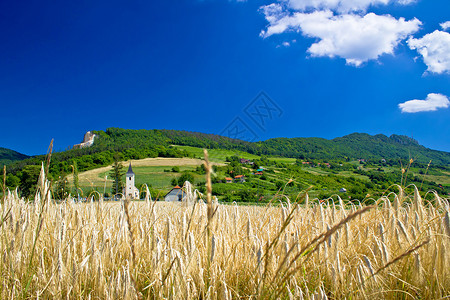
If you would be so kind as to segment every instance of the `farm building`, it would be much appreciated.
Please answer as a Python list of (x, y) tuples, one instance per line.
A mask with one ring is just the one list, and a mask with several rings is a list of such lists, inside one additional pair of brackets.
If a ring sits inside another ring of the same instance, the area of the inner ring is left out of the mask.
[(126, 174), (126, 184), (123, 193), (124, 194), (126, 198), (135, 199), (139, 199), (139, 189), (135, 187), (135, 174), (132, 169), (131, 163), (130, 162), (129, 168)]
[(241, 183), (245, 182), (245, 176), (243, 175), (238, 175), (234, 177), (234, 178), (236, 182), (239, 181)]
[(165, 195), (164, 200), (169, 202), (178, 201), (185, 201), (186, 199), (186, 194), (181, 187), (177, 185), (170, 191)]
[(242, 164), (248, 164), (252, 165), (254, 164), (251, 160), (242, 158), (240, 160), (241, 165)]

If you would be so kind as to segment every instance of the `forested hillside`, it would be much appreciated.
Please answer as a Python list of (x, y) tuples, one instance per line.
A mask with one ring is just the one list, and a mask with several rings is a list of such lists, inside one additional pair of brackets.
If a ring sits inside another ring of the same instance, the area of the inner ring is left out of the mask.
[[(116, 128), (109, 128), (104, 131), (92, 131), (98, 136), (93, 146), (89, 148), (69, 150), (53, 154), (52, 172), (70, 172), (70, 160), (76, 159), (80, 170), (85, 170), (109, 164), (113, 161), (114, 153), (119, 152), (124, 159), (136, 159), (148, 157), (181, 157), (187, 155), (171, 147), (171, 145), (181, 145), (213, 149), (239, 150), (258, 155), (271, 155), (309, 160), (344, 161), (359, 159), (378, 161), (382, 159), (395, 162), (412, 158), (417, 163), (427, 164), (431, 160), (434, 165), (450, 165), (450, 153), (441, 151), (432, 150), (420, 145), (415, 141), (405, 136), (393, 135), (389, 137), (381, 134), (372, 136), (364, 133), (355, 133), (330, 140), (319, 138), (276, 138), (253, 143), (212, 134), (172, 130), (132, 130)], [(8, 168), (11, 172), (16, 172), (25, 166), (38, 164), (43, 160), (43, 156), (36, 156), (11, 164)], [(15, 152), (16, 157), (25, 158), (19, 153)]]
[(427, 163), (431, 160), (437, 164), (450, 164), (450, 153), (428, 149), (409, 137), (397, 135), (387, 136), (380, 134), (372, 136), (364, 133), (354, 133), (346, 136), (328, 140), (321, 138), (275, 138), (264, 141), (251, 143), (245, 141), (232, 139), (218, 135), (193, 132), (170, 130), (130, 130), (114, 128), (110, 128), (105, 131), (95, 131), (101, 137), (95, 144), (99, 146), (124, 147), (145, 147), (149, 145), (161, 145), (166, 146), (172, 144), (217, 149), (236, 149), (259, 155), (278, 155), (284, 157), (319, 159), (329, 160), (334, 159), (356, 159), (360, 158), (369, 159), (408, 159), (412, 158), (423, 163)]
[(0, 166), (5, 165), (7, 165), (13, 162), (22, 160), (28, 158), (29, 156), (20, 153), (13, 150), (8, 149), (0, 147)]
[(376, 160), (387, 159), (385, 160), (413, 159), (418, 162), (427, 164), (431, 159), (434, 164), (448, 165), (450, 162), (450, 153), (440, 151), (432, 150), (418, 144), (417, 141), (405, 136), (393, 135), (389, 137), (381, 134), (372, 136), (364, 133), (355, 133), (330, 140), (319, 138), (275, 138), (259, 143), (273, 155), (311, 159), (333, 160), (340, 159), (351, 160), (355, 159)]
[(130, 147), (147, 147), (151, 145), (158, 145), (167, 146), (171, 144), (217, 149), (236, 149), (259, 155), (275, 155), (294, 158), (331, 160), (346, 159), (356, 159), (360, 158), (368, 160), (393, 159), (413, 159), (422, 163), (427, 163), (431, 160), (436, 164), (446, 165), (450, 163), (450, 153), (428, 149), (409, 137), (397, 135), (387, 136), (380, 134), (372, 136), (364, 133), (354, 133), (346, 136), (328, 140), (321, 138), (275, 138), (264, 141), (252, 143), (211, 134), (171, 130), (129, 130), (114, 128), (109, 128), (105, 132), (101, 131), (94, 132), (101, 137), (96, 142), (97, 147)]
[[(116, 128), (109, 128), (104, 131), (93, 131), (97, 136), (92, 147), (80, 149), (72, 149), (52, 154), (49, 172), (50, 178), (56, 180), (74, 172), (75, 166), (79, 172), (113, 164), (115, 155), (118, 160), (141, 159), (155, 157), (188, 157), (194, 155), (186, 150), (171, 146), (177, 145), (211, 149), (239, 150), (262, 157), (265, 156), (295, 158), (299, 163), (309, 161), (317, 165), (321, 162), (331, 163), (331, 165), (338, 166), (344, 163), (359, 160), (372, 164), (377, 164), (381, 161), (385, 161), (389, 166), (398, 166), (402, 164), (406, 164), (413, 158), (415, 167), (427, 169), (427, 165), (431, 160), (433, 166), (448, 169), (450, 162), (450, 153), (428, 149), (420, 145), (414, 140), (405, 136), (393, 135), (389, 137), (380, 134), (373, 136), (367, 134), (355, 133), (330, 140), (319, 138), (276, 138), (253, 143), (212, 134), (171, 130), (131, 130)], [(40, 163), (46, 159), (44, 155), (27, 158), (22, 154), (9, 150), (0, 149), (3, 154), (2, 158), (7, 158), (7, 185), (11, 187), (20, 185), (23, 190), (31, 189), (37, 179)], [(12, 162), (17, 159), (23, 159), (18, 161)]]

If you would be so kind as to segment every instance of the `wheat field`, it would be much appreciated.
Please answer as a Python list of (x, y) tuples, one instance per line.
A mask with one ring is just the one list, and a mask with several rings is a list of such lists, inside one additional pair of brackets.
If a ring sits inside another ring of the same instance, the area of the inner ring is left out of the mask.
[(340, 202), (327, 204), (309, 200), (306, 193), (294, 201), (278, 195), (272, 204), (262, 207), (218, 204), (208, 197), (205, 201), (187, 185), (188, 199), (185, 203), (167, 203), (147, 201), (96, 202), (78, 203), (71, 198), (57, 204), (52, 197), (43, 171), (34, 203), (20, 197), (14, 192), (8, 192), (1, 205), (1, 273), (0, 298), (5, 299), (51, 298), (64, 299), (381, 299), (442, 299), (450, 297), (450, 235), (449, 202), (435, 194), (432, 203), (423, 201), (416, 190), (409, 196), (400, 188), (370, 206)]

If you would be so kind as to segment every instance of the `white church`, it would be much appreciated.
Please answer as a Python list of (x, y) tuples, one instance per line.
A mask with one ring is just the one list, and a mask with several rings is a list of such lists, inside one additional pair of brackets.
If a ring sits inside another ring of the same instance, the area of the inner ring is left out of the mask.
[(135, 174), (132, 169), (131, 162), (130, 163), (128, 170), (126, 174), (126, 184), (123, 193), (126, 198), (135, 199), (139, 199), (139, 189), (135, 187)]

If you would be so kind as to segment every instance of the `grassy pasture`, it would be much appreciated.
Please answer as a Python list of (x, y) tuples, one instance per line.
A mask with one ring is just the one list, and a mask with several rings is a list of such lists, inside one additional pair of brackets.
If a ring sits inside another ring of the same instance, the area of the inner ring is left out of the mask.
[[(124, 170), (126, 171), (130, 162), (136, 175), (136, 185), (138, 188), (144, 183), (153, 185), (151, 186), (158, 189), (170, 189), (172, 179), (179, 176), (179, 173), (168, 172), (175, 166), (179, 168), (180, 172), (196, 170), (194, 169), (203, 163), (203, 161), (199, 159), (187, 158), (146, 158), (148, 159), (126, 161), (121, 163), (125, 166)], [(112, 184), (109, 174), (112, 166), (108, 166), (80, 173), (79, 178), (80, 187), (84, 190), (96, 189), (101, 192), (105, 189), (107, 193), (111, 190)], [(194, 178), (200, 180), (204, 180), (204, 176), (194, 174)], [(72, 184), (72, 174), (67, 177), (70, 184)], [(105, 176), (108, 175), (106, 182), (106, 190), (105, 187)], [(219, 166), (222, 162), (218, 162)]]
[(417, 173), (412, 174), (415, 176), (418, 176), (428, 181), (432, 181), (437, 182), (443, 185), (450, 185), (450, 175), (429, 175), (427, 174), (425, 175)]
[[(214, 149), (210, 149), (208, 152), (211, 162), (222, 163), (226, 161), (226, 157), (237, 156), (241, 158), (250, 159), (259, 159), (260, 157), (256, 155), (250, 154), (249, 153), (237, 150)], [(204, 155), (203, 154), (203, 149), (196, 147), (184, 146), (172, 145), (176, 148), (181, 150), (185, 150), (192, 154), (197, 158), (203, 159)]]
[(366, 181), (370, 181), (369, 177), (364, 175), (356, 174), (350, 171), (343, 171), (339, 172), (339, 175), (345, 177), (352, 177), (360, 179)]
[(296, 161), (296, 159), (294, 158), (278, 157), (270, 157), (270, 160), (277, 162), (288, 164), (294, 164)]

